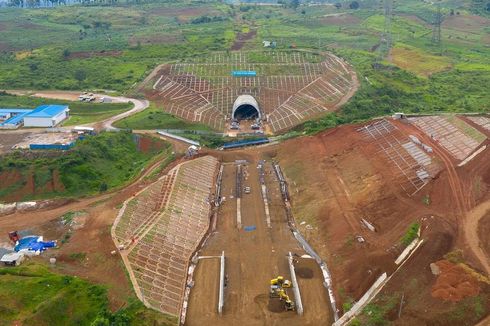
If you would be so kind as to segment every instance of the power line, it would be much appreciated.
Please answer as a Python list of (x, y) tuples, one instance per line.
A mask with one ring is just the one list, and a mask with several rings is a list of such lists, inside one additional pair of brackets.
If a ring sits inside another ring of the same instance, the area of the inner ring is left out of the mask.
[(384, 22), (383, 31), (381, 35), (379, 44), (378, 49), (378, 55), (375, 66), (379, 68), (381, 62), (389, 52), (392, 46), (393, 39), (392, 34), (392, 20), (393, 14), (394, 0), (381, 0), (381, 5), (383, 9), (384, 17)]
[(439, 45), (441, 41), (441, 26), (443, 19), (441, 12), (441, 7), (440, 2), (436, 2), (436, 12), (434, 13), (433, 24), (432, 43), (435, 44)]

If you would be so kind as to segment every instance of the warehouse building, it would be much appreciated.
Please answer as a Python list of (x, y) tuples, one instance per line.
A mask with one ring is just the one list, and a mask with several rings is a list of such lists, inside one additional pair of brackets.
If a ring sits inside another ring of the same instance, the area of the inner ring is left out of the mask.
[(24, 116), (24, 127), (53, 127), (57, 125), (69, 117), (69, 107), (65, 105), (43, 105), (38, 107), (31, 112)]
[(7, 108), (0, 108), (0, 129), (15, 129), (19, 127), (23, 124), (23, 120), (26, 115), (33, 111), (30, 109)]

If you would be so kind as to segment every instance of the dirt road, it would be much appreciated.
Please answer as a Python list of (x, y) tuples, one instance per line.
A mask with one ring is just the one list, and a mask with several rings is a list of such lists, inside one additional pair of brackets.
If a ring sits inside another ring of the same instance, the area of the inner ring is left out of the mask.
[[(237, 228), (237, 201), (235, 197), (236, 183), (236, 164), (227, 164), (224, 169), (222, 194), (227, 199), (219, 210), (217, 232), (213, 234), (200, 254), (202, 256), (219, 256), (224, 249), (226, 260), (226, 271), (228, 282), (225, 291), (225, 300), (223, 316), (217, 314), (217, 298), (219, 279), (219, 263), (217, 258), (208, 258), (199, 262), (195, 275), (195, 285), (191, 291), (188, 314), (185, 325), (314, 325), (325, 324), (331, 320), (330, 308), (320, 269), (313, 261), (301, 262), (302, 273), (298, 278), (304, 309), (304, 316), (299, 316), (294, 312), (285, 312), (283, 304), (277, 299), (269, 299), (269, 280), (279, 275), (290, 278), (286, 255), (290, 251), (300, 255), (304, 254), (289, 230), (277, 183), (273, 183), (275, 176), (272, 172), (272, 165), (267, 164), (265, 179), (268, 191), (271, 225), (271, 229), (267, 226), (264, 202), (262, 198), (257, 158), (244, 168), (243, 186), (251, 186), (251, 194), (242, 194), (241, 205), (242, 229)], [(294, 301), (293, 291), (287, 292)]]
[[(46, 209), (29, 212), (18, 212), (10, 215), (0, 216), (0, 229), (20, 229), (39, 226), (61, 216), (66, 213), (72, 211), (78, 211), (105, 201), (114, 201), (115, 205), (121, 203), (126, 199), (134, 194), (145, 186), (145, 178), (158, 168), (165, 158), (163, 158), (149, 165), (138, 178), (134, 180), (129, 184), (101, 195), (80, 199), (53, 209)], [(166, 172), (176, 165), (182, 162), (182, 159), (177, 159), (165, 168)]]
[(486, 211), (490, 209), (490, 201), (484, 202), (479, 206), (472, 209), (475, 201), (470, 178), (461, 178), (455, 166), (455, 162), (446, 151), (429, 137), (414, 127), (410, 127), (402, 123), (395, 122), (399, 128), (404, 129), (414, 134), (425, 143), (430, 145), (441, 160), (444, 165), (447, 172), (449, 184), (453, 195), (453, 202), (456, 206), (458, 218), (458, 229), (460, 234), (471, 251), (477, 258), (488, 275), (490, 275), (490, 263), (488, 258), (482, 249), (478, 235), (478, 221), (485, 215)]
[(117, 99), (124, 101), (133, 103), (134, 107), (130, 110), (109, 118), (103, 121), (96, 124), (91, 125), (96, 125), (101, 124), (103, 129), (115, 130), (116, 128), (112, 126), (112, 124), (122, 119), (142, 111), (147, 108), (148, 108), (149, 104), (149, 100), (144, 100), (134, 99), (122, 97), (117, 97)]
[[(131, 102), (134, 105), (132, 109), (102, 121), (86, 124), (82, 126), (97, 127), (101, 129), (115, 130), (116, 128), (111, 125), (115, 122), (132, 115), (144, 110), (149, 107), (149, 101), (124, 97), (122, 96), (111, 96), (104, 94), (94, 94), (95, 98), (99, 98), (103, 97), (111, 99), (112, 103), (127, 103)], [(82, 93), (78, 91), (42, 91), (38, 92), (36, 91), (14, 90), (8, 90), (7, 92), (15, 95), (39, 97), (53, 99), (73, 101), (78, 101), (78, 96)]]
[(480, 244), (480, 240), (478, 236), (478, 223), (481, 218), (490, 210), (490, 201), (486, 201), (476, 207), (467, 214), (465, 218), (465, 223), (463, 224), (465, 237), (468, 244), (471, 248), (473, 252), (477, 257), (485, 269), (487, 275), (490, 275), (490, 262), (487, 255), (483, 250)]

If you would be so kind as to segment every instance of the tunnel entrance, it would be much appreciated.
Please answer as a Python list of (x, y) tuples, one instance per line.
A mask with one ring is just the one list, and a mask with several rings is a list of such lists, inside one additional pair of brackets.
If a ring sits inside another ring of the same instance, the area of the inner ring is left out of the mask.
[(233, 118), (237, 120), (254, 120), (258, 118), (259, 118), (259, 113), (257, 109), (253, 105), (246, 104), (242, 105), (241, 105), (235, 110)]
[(232, 113), (232, 120), (255, 120), (261, 118), (261, 114), (258, 103), (253, 96), (249, 95), (241, 95), (237, 97), (234, 103)]

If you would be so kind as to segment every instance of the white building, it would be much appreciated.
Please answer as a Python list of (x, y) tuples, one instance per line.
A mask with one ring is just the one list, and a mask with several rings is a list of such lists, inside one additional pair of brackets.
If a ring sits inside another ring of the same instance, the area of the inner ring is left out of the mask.
[(53, 127), (57, 125), (64, 120), (68, 118), (69, 114), (69, 107), (65, 105), (44, 105), (38, 107), (24, 117), (24, 127)]

